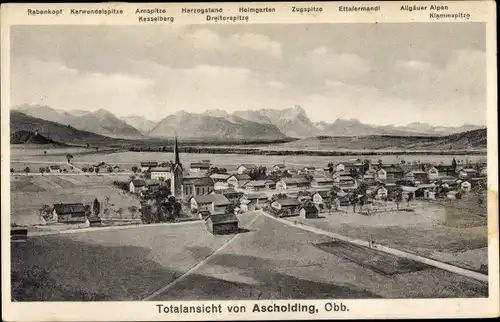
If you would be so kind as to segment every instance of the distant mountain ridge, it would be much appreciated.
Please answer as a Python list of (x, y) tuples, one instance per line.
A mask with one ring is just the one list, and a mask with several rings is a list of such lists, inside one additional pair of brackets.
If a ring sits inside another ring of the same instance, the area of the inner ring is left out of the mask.
[(149, 136), (158, 137), (170, 137), (177, 135), (187, 138), (192, 138), (196, 137), (205, 138), (250, 139), (266, 139), (270, 140), (283, 139), (287, 138), (275, 125), (252, 122), (233, 115), (222, 115), (219, 113), (214, 114), (219, 116), (211, 116), (215, 113), (198, 114), (181, 111), (163, 118), (149, 133)]
[(102, 109), (92, 112), (86, 112), (78, 110), (68, 112), (41, 105), (22, 105), (15, 108), (15, 110), (31, 116), (49, 121), (56, 122), (65, 125), (70, 125), (77, 129), (107, 136), (121, 138), (139, 138), (144, 135), (134, 127), (121, 120), (109, 111)]
[(120, 119), (111, 113), (103, 109), (93, 112), (86, 112), (81, 110), (65, 111), (54, 109), (47, 106), (31, 105), (24, 105), (14, 109), (28, 115), (55, 122), (103, 135), (120, 138), (170, 137), (176, 134), (190, 138), (250, 139), (279, 140), (285, 138), (303, 138), (321, 136), (355, 136), (384, 135), (407, 136), (444, 136), (484, 128), (484, 126), (467, 124), (457, 127), (435, 126), (424, 123), (416, 122), (403, 126), (382, 126), (366, 124), (356, 119), (345, 119), (339, 118), (332, 123), (322, 122), (312, 122), (304, 109), (299, 106), (281, 110), (271, 109), (247, 110), (236, 111), (232, 113), (219, 109), (212, 109), (201, 113), (177, 112), (155, 122), (138, 115), (132, 115)]

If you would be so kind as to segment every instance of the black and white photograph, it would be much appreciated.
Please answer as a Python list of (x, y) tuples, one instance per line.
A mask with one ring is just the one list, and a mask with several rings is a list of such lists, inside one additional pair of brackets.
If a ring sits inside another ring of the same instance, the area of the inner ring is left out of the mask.
[(9, 35), (9, 108), (9, 134), (10, 202), (10, 289), (12, 302), (160, 301), (170, 310), (189, 310), (167, 306), (170, 301), (390, 299), (442, 299), (485, 298), (489, 297), (488, 232), (487, 62), (486, 24), (480, 22), (408, 23), (345, 23), (269, 24), (116, 25), (11, 25)]

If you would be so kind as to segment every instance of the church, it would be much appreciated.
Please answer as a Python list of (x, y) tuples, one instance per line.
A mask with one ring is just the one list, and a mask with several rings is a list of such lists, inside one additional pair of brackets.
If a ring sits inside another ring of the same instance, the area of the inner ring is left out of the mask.
[(178, 141), (177, 137), (175, 138), (174, 153), (174, 161), (171, 166), (169, 180), (170, 178), (170, 186), (171, 194), (178, 199), (182, 199), (186, 200), (193, 196), (202, 195), (206, 195), (210, 193), (214, 190), (214, 183), (212, 179), (208, 177), (184, 177), (184, 169), (180, 160)]

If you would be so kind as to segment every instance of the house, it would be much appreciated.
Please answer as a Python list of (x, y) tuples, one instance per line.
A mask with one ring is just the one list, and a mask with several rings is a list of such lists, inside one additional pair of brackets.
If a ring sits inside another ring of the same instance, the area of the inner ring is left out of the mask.
[(239, 200), (243, 195), (243, 192), (236, 191), (234, 188), (228, 188), (226, 189), (221, 189), (212, 191), (210, 194), (221, 194), (225, 196), (230, 202), (235, 202)]
[(324, 204), (325, 200), (329, 198), (329, 190), (321, 190), (323, 191), (318, 191), (314, 192), (312, 196), (312, 200), (314, 204), (319, 205)]
[(49, 172), (52, 173), (61, 173), (62, 171), (61, 167), (58, 165), (53, 165), (49, 166)]
[(94, 172), (109, 172), (109, 169), (113, 169), (113, 167), (109, 164), (105, 162), (100, 162), (100, 163), (94, 166), (93, 165)]
[(376, 171), (376, 179), (381, 180), (386, 180), (387, 178), (387, 173), (385, 169), (381, 168), (380, 169)]
[(302, 217), (307, 218), (305, 219), (319, 218), (319, 210), (314, 206), (311, 205), (307, 206), (301, 206), (299, 210), (299, 215)]
[(226, 182), (228, 178), (232, 175), (225, 173), (214, 173), (209, 176), (214, 182), (214, 183), (221, 182)]
[(276, 182), (276, 190), (284, 192), (285, 191), (295, 191), (308, 189), (310, 186), (310, 182), (304, 177), (292, 177), (290, 178), (283, 178)]
[(245, 187), (246, 191), (262, 191), (270, 189), (274, 187), (275, 187), (275, 183), (273, 181), (267, 180), (253, 180), (255, 181), (250, 181), (245, 184)]
[(429, 180), (434, 180), (438, 178), (439, 176), (439, 172), (437, 168), (433, 166), (432, 166), (427, 169), (427, 175)]
[(372, 181), (376, 179), (377, 175), (377, 173), (375, 169), (370, 168), (364, 173), (362, 177), (364, 181)]
[(481, 176), (487, 176), (487, 168), (486, 166), (481, 168), (480, 169), (479, 173), (480, 175)]
[(141, 172), (145, 172), (150, 170), (151, 168), (156, 167), (158, 166), (158, 162), (154, 161), (148, 161), (144, 162), (141, 162), (140, 164), (140, 168)]
[(246, 183), (250, 181), (250, 177), (246, 174), (233, 174), (235, 175), (231, 175), (227, 180), (228, 186), (231, 187), (238, 188), (243, 187), (247, 184)]
[(330, 177), (314, 177), (312, 181), (311, 182), (311, 188), (328, 188), (333, 187), (334, 181), (334, 179)]
[(282, 164), (278, 164), (273, 166), (273, 171), (277, 172), (286, 170), (287, 168), (284, 163)]
[(86, 222), (86, 213), (87, 211), (82, 203), (70, 203), (62, 204), (64, 203), (53, 204), (53, 218), (57, 218), (57, 222), (66, 223), (82, 223)]
[(237, 173), (240, 174), (246, 173), (248, 171), (257, 169), (257, 166), (254, 164), (241, 164), (237, 169)]
[(340, 176), (335, 183), (335, 187), (336, 186), (343, 189), (355, 189), (357, 186), (356, 181), (350, 176)]
[(434, 168), (436, 168), (440, 176), (455, 176), (456, 174), (456, 167), (455, 167), (451, 165), (435, 165)]
[(154, 167), (150, 169), (150, 173), (151, 179), (156, 180), (162, 180), (161, 177), (164, 180), (170, 179), (172, 177), (171, 168), (172, 167)]
[(286, 216), (297, 215), (301, 204), (298, 199), (288, 198), (290, 199), (285, 199), (277, 200), (271, 203), (271, 207), (275, 212), (281, 216)]
[(210, 168), (210, 163), (206, 162), (195, 162), (190, 164), (190, 172), (198, 173), (199, 172), (205, 172), (209, 170)]
[(233, 234), (238, 233), (239, 229), (238, 224), (238, 219), (235, 214), (217, 213), (219, 214), (212, 214), (206, 218), (205, 222), (207, 228), (211, 233), (216, 234)]
[(427, 181), (428, 180), (428, 176), (427, 172), (420, 170), (412, 170), (414, 171), (410, 171), (405, 174), (405, 179), (409, 180), (416, 183), (422, 183)]
[(182, 196), (184, 199), (188, 199), (193, 196), (205, 195), (208, 194), (214, 190), (214, 184), (213, 180), (209, 177), (184, 177), (182, 184)]
[(382, 168), (385, 172), (385, 179), (383, 180), (394, 181), (399, 180), (404, 178), (404, 172), (399, 166), (391, 165), (382, 165)]
[(460, 183), (460, 190), (463, 192), (469, 192), (471, 191), (471, 187), (472, 187), (471, 183), (467, 181), (464, 181)]
[(341, 163), (339, 163), (335, 165), (334, 170), (335, 172), (346, 171), (345, 165)]
[(309, 174), (311, 175), (315, 173), (316, 171), (316, 167), (312, 166), (307, 166), (302, 169), (298, 170), (297, 174)]
[(134, 193), (139, 193), (139, 192), (147, 189), (146, 181), (138, 179), (134, 179), (129, 182), (129, 192)]
[(264, 208), (267, 204), (268, 202), (268, 198), (266, 194), (264, 193), (247, 193), (240, 198), (240, 206), (242, 210), (242, 211), (246, 212), (247, 211), (253, 211), (260, 208)]
[(478, 172), (475, 169), (465, 168), (459, 171), (459, 177), (462, 178), (469, 178), (478, 176)]
[(344, 162), (344, 171), (351, 172), (351, 170), (358, 171), (356, 172), (361, 172), (361, 171), (363, 167), (363, 162), (359, 158), (357, 159), (353, 159), (346, 162)]
[(384, 186), (380, 186), (374, 190), (374, 197), (379, 200), (387, 198), (388, 195), (388, 191)]
[(210, 194), (206, 195), (199, 195), (191, 197), (189, 201), (190, 205), (192, 211), (196, 210), (197, 211), (208, 211), (213, 214), (214, 213), (225, 212), (226, 208), (232, 203), (223, 195), (219, 194)]

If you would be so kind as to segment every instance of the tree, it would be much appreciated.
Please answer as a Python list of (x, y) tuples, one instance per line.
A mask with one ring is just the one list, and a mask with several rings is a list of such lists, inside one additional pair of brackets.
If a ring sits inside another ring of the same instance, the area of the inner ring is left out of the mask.
[(24, 170), (25, 173), (27, 174), (31, 172), (29, 167), (26, 167)]
[(132, 216), (132, 219), (135, 219), (135, 214), (136, 214), (138, 210), (137, 206), (133, 205), (131, 206), (129, 206), (128, 209)]
[(71, 163), (71, 161), (73, 158), (72, 154), (68, 153), (67, 155), (66, 153), (66, 158), (68, 163)]
[(99, 216), (100, 212), (100, 203), (96, 197), (93, 203), (93, 215), (95, 216)]
[(15, 171), (14, 167), (13, 169), (12, 167), (10, 170), (11, 173), (14, 173)]
[(45, 167), (40, 167), (40, 169), (39, 170), (42, 175), (42, 177), (45, 171)]
[(136, 166), (134, 166), (131, 168), (134, 174), (138, 171), (138, 167)]
[(48, 154), (47, 153), (47, 151), (44, 151), (44, 155)]
[(457, 167), (457, 162), (455, 158), (453, 158), (452, 163), (452, 167), (455, 168)]
[(49, 205), (43, 204), (39, 209), (39, 214), (44, 220), (48, 220), (52, 219), (52, 209)]
[(108, 172), (112, 173), (113, 171), (113, 167), (109, 166), (107, 170), (108, 170)]
[(399, 210), (399, 206), (402, 200), (402, 187), (398, 185), (392, 190), (391, 191), (391, 198), (396, 204), (398, 210)]
[(95, 150), (98, 151), (99, 151), (99, 147), (95, 147)]
[(87, 205), (84, 206), (85, 212), (85, 216), (87, 217), (91, 216), (92, 212), (91, 211), (91, 206), (87, 204)]
[(119, 216), (121, 218), (123, 217), (124, 209), (122, 208), (120, 208), (116, 210), (116, 212)]
[(95, 173), (98, 174), (100, 170), (97, 166), (94, 170)]

